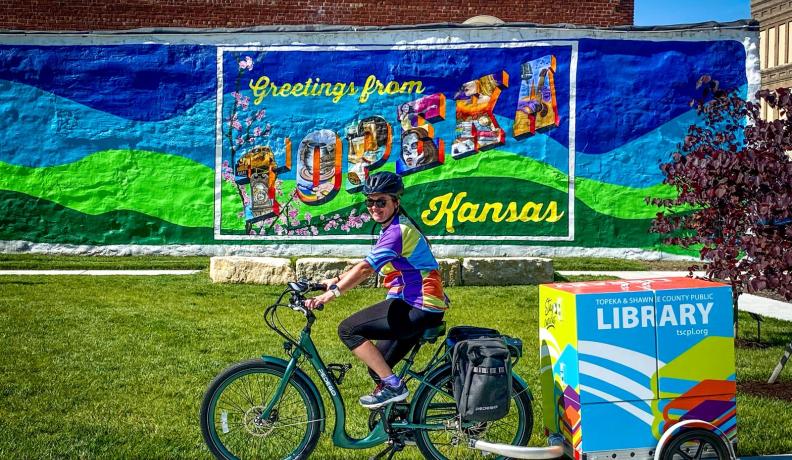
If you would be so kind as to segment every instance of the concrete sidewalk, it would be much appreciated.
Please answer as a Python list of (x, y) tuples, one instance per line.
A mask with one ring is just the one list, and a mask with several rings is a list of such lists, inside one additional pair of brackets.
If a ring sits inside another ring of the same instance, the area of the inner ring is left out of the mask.
[(78, 275), (105, 276), (119, 275), (130, 276), (144, 276), (167, 275), (187, 275), (200, 272), (202, 270), (0, 270), (0, 276), (5, 275)]
[[(792, 303), (785, 302), (745, 293), (739, 297), (738, 304), (740, 310), (764, 316), (788, 321), (792, 321)], [(557, 273), (564, 276), (574, 276), (589, 275), (610, 276), (625, 279), (638, 279), (672, 277), (687, 277), (689, 272), (685, 271), (558, 271)], [(700, 277), (707, 275), (702, 271), (698, 271), (693, 274)]]

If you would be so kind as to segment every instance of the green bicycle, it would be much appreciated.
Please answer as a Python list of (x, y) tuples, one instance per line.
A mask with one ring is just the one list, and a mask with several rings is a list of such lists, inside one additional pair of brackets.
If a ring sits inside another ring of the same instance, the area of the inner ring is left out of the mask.
[[(371, 413), (369, 420), (370, 432), (360, 440), (347, 435), (345, 404), (338, 387), (351, 366), (347, 364), (324, 364), (311, 337), (311, 329), (316, 319), (314, 312), (304, 307), (305, 295), (312, 291), (325, 290), (325, 286), (301, 280), (289, 284), (276, 303), (266, 309), (264, 316), (267, 326), (284, 338), (284, 350), (289, 359), (267, 356), (232, 365), (217, 376), (208, 387), (201, 406), (200, 420), (203, 437), (211, 452), (218, 458), (269, 458), (304, 459), (313, 451), (326, 424), (326, 412), (322, 397), (315, 383), (300, 366), (301, 362), (309, 362), (323, 382), (335, 408), (335, 422), (332, 439), (336, 446), (347, 449), (364, 449), (386, 444), (386, 448), (373, 458), (391, 457), (414, 442), (427, 459), (456, 459), (480, 457), (483, 450), (498, 454), (514, 456), (509, 448), (532, 450), (525, 447), (529, 440), (533, 426), (532, 396), (524, 380), (513, 373), (512, 402), (507, 416), (494, 422), (466, 422), (458, 416), (451, 388), (450, 349), (442, 340), (425, 368), (413, 371), (414, 359), (423, 344), (435, 342), (445, 334), (445, 324), (426, 331), (402, 363), (398, 373), (404, 381), (417, 381), (417, 387), (411, 400), (387, 405)], [(307, 321), (297, 340), (291, 339), (278, 325), (277, 313), (282, 306), (301, 313)], [(509, 347), (515, 363), (521, 354), (521, 343), (514, 339)]]

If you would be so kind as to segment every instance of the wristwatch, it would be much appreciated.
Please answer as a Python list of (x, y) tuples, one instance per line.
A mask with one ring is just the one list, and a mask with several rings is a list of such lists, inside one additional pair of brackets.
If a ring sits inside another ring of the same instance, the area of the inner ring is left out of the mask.
[(328, 290), (333, 293), (334, 296), (336, 297), (340, 297), (342, 293), (341, 292), (341, 291), (337, 285), (338, 284), (334, 284), (330, 286)]

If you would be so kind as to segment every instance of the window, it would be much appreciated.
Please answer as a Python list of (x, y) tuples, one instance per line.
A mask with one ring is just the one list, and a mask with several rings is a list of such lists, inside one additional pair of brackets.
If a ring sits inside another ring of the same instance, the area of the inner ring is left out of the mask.
[(767, 61), (767, 31), (760, 31), (760, 38), (759, 42), (760, 50), (760, 69), (765, 69)]

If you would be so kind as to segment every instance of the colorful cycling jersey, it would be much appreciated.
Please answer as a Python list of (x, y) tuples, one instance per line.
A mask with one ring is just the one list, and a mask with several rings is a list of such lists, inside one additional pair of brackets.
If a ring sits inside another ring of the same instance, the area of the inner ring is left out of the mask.
[(427, 241), (418, 229), (403, 216), (397, 215), (388, 227), (382, 230), (375, 246), (364, 259), (385, 278), (385, 285), (389, 290), (386, 298), (400, 298), (412, 306), (426, 311), (441, 312), (448, 308), (447, 299), (443, 292), (442, 278), (438, 270), (439, 265), (432, 253)]

